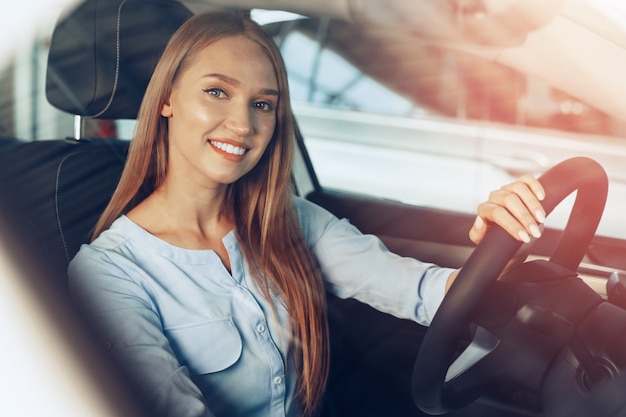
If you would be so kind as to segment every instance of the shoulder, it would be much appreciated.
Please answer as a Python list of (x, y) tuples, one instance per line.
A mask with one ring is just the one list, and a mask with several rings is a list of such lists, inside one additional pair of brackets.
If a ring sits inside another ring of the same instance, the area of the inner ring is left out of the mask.
[(104, 250), (112, 249), (120, 245), (124, 244), (131, 239), (130, 231), (133, 224), (127, 217), (123, 216), (113, 222), (110, 228), (104, 231), (88, 245), (95, 249)]
[(128, 219), (122, 216), (113, 223), (110, 228), (104, 231), (94, 240), (88, 244), (83, 244), (80, 248), (78, 252), (70, 262), (69, 267), (70, 277), (75, 274), (71, 272), (83, 268), (88, 268), (92, 269), (98, 265), (109, 267), (119, 264), (120, 259), (127, 257), (122, 254), (130, 252), (127, 249), (130, 242), (135, 238), (132, 232), (132, 222)]
[(71, 293), (76, 297), (98, 306), (103, 311), (112, 308), (121, 308), (125, 306), (128, 299), (142, 300), (143, 305), (150, 307), (149, 297), (146, 291), (149, 285), (145, 279), (144, 263), (137, 248), (141, 248), (142, 244), (139, 240), (141, 235), (133, 232), (133, 223), (128, 219), (122, 217), (113, 223), (111, 227), (103, 232), (91, 244), (84, 244), (68, 265), (68, 286)]

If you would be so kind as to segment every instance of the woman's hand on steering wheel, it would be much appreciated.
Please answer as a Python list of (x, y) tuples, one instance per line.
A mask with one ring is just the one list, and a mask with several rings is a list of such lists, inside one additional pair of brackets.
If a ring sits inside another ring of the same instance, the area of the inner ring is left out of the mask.
[(541, 203), (545, 196), (544, 188), (539, 181), (530, 175), (524, 175), (517, 180), (490, 193), (488, 200), (480, 204), (477, 209), (478, 215), (469, 233), (470, 239), (477, 244), (481, 242), (491, 225), (496, 224), (501, 227), (516, 239), (528, 244), (532, 238), (537, 238), (541, 236), (542, 227), (546, 215)]
[[(504, 185), (499, 189), (491, 192), (487, 201), (480, 204), (477, 209), (478, 214), (469, 234), (470, 239), (477, 245), (481, 242), (491, 225), (496, 224), (500, 226), (517, 240), (524, 242), (517, 253), (509, 262), (502, 272), (504, 274), (511, 268), (525, 260), (532, 246), (531, 238), (539, 238), (543, 230), (543, 225), (546, 215), (541, 202), (545, 197), (545, 192), (543, 187), (537, 179), (528, 174), (511, 183)], [(446, 286), (446, 293), (460, 272), (455, 271), (448, 279)]]

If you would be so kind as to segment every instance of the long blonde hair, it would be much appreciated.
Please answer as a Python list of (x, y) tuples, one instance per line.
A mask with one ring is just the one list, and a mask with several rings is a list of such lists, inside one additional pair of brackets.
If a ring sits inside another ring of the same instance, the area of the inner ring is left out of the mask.
[(321, 403), (328, 375), (329, 355), (325, 292), (318, 267), (306, 244), (292, 203), (291, 164), (294, 148), (293, 123), (286, 72), (280, 52), (270, 36), (258, 25), (243, 15), (227, 12), (212, 12), (193, 16), (174, 34), (157, 65), (147, 89), (138, 115), (135, 133), (124, 170), (114, 195), (96, 225), (93, 238), (110, 227), (114, 220), (134, 207), (163, 183), (168, 170), (168, 134), (166, 118), (160, 116), (160, 110), (169, 97), (172, 86), (180, 74), (189, 66), (200, 51), (213, 42), (226, 37), (243, 35), (256, 42), (267, 55), (274, 66), (280, 94), (277, 110), (275, 131), (266, 151), (256, 166), (246, 176), (229, 186), (222, 210), (232, 215), (241, 247), (260, 287), (268, 298), (273, 297), (284, 302), (291, 319), (293, 360), (298, 370), (298, 386), (300, 399), (305, 415), (313, 414)]

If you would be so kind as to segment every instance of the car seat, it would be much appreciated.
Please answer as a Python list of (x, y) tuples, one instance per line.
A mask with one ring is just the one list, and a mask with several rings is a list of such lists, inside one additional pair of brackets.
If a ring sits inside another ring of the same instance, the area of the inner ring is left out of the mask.
[[(0, 188), (4, 218), (11, 219), (10, 224), (3, 225), (4, 233), (8, 233), (15, 245), (22, 245), (31, 262), (41, 260), (47, 273), (65, 282), (67, 266), (82, 244), (89, 241), (92, 229), (115, 189), (125, 162), (129, 141), (117, 138), (100, 139), (84, 137), (79, 127), (74, 137), (30, 142), (19, 141), (0, 149)], [(179, 2), (164, 0), (87, 0), (61, 17), (52, 35), (47, 68), (46, 93), (49, 102), (59, 109), (74, 115), (80, 128), (83, 118), (106, 119), (135, 119), (146, 87), (157, 60), (172, 34), (192, 13)]]

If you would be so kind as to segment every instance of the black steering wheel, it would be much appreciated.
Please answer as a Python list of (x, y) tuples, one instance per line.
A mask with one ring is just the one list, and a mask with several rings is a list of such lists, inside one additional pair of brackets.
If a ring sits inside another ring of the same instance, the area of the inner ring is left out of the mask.
[[(477, 397), (478, 388), (458, 392), (446, 380), (446, 374), (453, 361), (456, 350), (470, 323), (469, 317), (490, 284), (494, 282), (522, 244), (499, 227), (492, 227), (468, 259), (438, 310), (422, 342), (414, 368), (412, 392), (415, 403), (424, 412), (434, 415), (444, 414), (467, 404)], [(549, 170), (539, 178), (547, 194), (542, 204), (548, 214), (568, 195), (577, 190), (576, 198), (569, 219), (558, 244), (549, 261), (575, 271), (582, 259), (595, 233), (604, 208), (608, 187), (608, 180), (604, 169), (590, 158), (576, 157), (562, 162)]]

